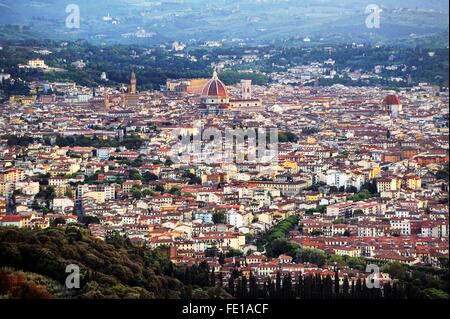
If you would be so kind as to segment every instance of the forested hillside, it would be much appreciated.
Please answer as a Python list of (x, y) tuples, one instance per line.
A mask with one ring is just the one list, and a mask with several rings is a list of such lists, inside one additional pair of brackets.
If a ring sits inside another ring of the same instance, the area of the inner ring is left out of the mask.
[[(212, 298), (226, 298), (230, 297), (223, 289), (209, 287), (209, 270), (206, 264), (188, 268), (174, 266), (166, 256), (160, 252), (134, 246), (117, 236), (106, 242), (93, 238), (84, 230), (77, 227), (70, 227), (63, 229), (30, 230), (0, 227), (0, 297), (13, 298), (19, 297), (40, 298)], [(80, 289), (66, 289), (65, 284), (67, 275), (66, 268), (70, 263), (80, 266)]]

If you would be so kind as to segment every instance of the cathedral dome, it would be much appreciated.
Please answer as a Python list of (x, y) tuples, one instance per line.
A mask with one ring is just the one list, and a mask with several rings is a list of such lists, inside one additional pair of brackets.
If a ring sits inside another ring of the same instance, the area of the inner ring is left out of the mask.
[(202, 91), (202, 97), (205, 98), (213, 98), (224, 99), (228, 99), (228, 92), (225, 85), (223, 83), (218, 77), (217, 73), (218, 72), (214, 71), (213, 76), (204, 87)]
[(401, 102), (398, 96), (394, 95), (388, 95), (385, 99), (384, 101), (386, 105), (401, 105)]

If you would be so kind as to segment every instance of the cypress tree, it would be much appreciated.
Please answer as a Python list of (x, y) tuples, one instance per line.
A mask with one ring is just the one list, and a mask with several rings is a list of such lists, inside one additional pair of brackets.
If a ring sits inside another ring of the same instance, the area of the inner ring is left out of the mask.
[(358, 299), (362, 298), (362, 285), (361, 280), (362, 279), (358, 278), (356, 283), (355, 292), (355, 298)]
[(304, 299), (311, 299), (312, 297), (312, 276), (310, 275), (308, 275), (304, 277)]
[(268, 283), (268, 292), (269, 298), (273, 298), (272, 299), (276, 297), (275, 292), (276, 294), (275, 287), (275, 286), (272, 280), (270, 279)]
[(350, 294), (349, 289), (350, 289), (349, 284), (349, 282), (348, 277), (345, 277), (343, 283), (342, 291), (342, 295), (341, 295), (343, 299), (348, 299), (348, 298)]
[(281, 287), (281, 275), (279, 271), (278, 271), (276, 275), (276, 294), (277, 298), (280, 298), (282, 294)]
[(241, 291), (242, 298), (246, 298), (248, 295), (248, 291), (247, 280), (246, 276), (242, 276), (241, 285), (243, 286), (241, 287), (242, 293)]
[(303, 278), (301, 274), (298, 277), (298, 278), (295, 285), (295, 292), (294, 297), (297, 298), (302, 298), (303, 284)]
[(398, 285), (394, 282), (392, 291), (392, 295), (393, 299), (398, 299)]
[(330, 275), (327, 275), (324, 281), (323, 285), (324, 289), (323, 288), (324, 293), (323, 294), (325, 299), (332, 299), (333, 297), (333, 281)]
[(239, 299), (243, 297), (242, 283), (242, 279), (240, 278), (238, 278), (236, 286), (236, 297)]
[(210, 279), (209, 286), (214, 287), (216, 286), (216, 282), (215, 271), (213, 267), (210, 274)]
[(192, 286), (190, 285), (186, 285), (183, 291), (183, 299), (192, 299)]
[(259, 291), (257, 282), (255, 276), (251, 273), (250, 272), (249, 287), (249, 297), (252, 298), (258, 298), (259, 296)]
[(323, 297), (323, 293), (322, 280), (320, 275), (318, 274), (316, 274), (313, 279), (312, 296), (313, 299), (322, 299)]
[(392, 287), (390, 283), (385, 283), (383, 287), (383, 298), (386, 299), (392, 299)]
[(219, 260), (218, 260), (221, 266), (222, 264), (222, 267), (225, 263), (225, 255), (221, 252), (219, 255)]
[(267, 279), (265, 282), (264, 280), (264, 285), (262, 294), (263, 298), (269, 298), (269, 284)]
[(319, 287), (318, 292), (318, 294), (319, 298), (324, 299), (324, 282), (321, 275), (318, 274), (317, 277), (318, 289)]
[(230, 276), (228, 283), (228, 293), (233, 296), (235, 296), (236, 292), (235, 293), (234, 277), (232, 276)]
[(340, 296), (340, 282), (339, 277), (338, 270), (335, 271), (334, 284), (334, 296), (337, 300)]
[(289, 299), (291, 298), (292, 284), (292, 278), (290, 274), (290, 273), (283, 277), (282, 292), (282, 298), (285, 299)]
[(185, 269), (184, 280), (185, 284), (189, 285), (192, 284), (192, 274), (190, 268), (191, 267), (186, 267)]
[(362, 282), (362, 298), (365, 299), (372, 299), (372, 293), (373, 289), (370, 289), (368, 288), (366, 283), (364, 279)]
[(382, 298), (381, 292), (381, 288), (375, 288), (373, 289), (373, 293), (372, 297), (373, 299), (377, 299), (378, 300)]

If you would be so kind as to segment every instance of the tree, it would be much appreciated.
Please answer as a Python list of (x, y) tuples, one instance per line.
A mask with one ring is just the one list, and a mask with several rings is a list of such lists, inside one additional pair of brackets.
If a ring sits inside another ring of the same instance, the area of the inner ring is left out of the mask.
[(209, 297), (207, 293), (202, 289), (200, 288), (196, 288), (198, 289), (193, 290), (192, 295), (193, 299), (208, 299)]
[(146, 183), (150, 183), (148, 182), (153, 181), (158, 180), (158, 176), (148, 171), (147, 171), (145, 172), (144, 172), (142, 176), (142, 180)]
[(269, 257), (277, 257), (285, 254), (294, 257), (298, 248), (298, 245), (294, 244), (291, 243), (284, 239), (276, 239), (266, 245), (266, 255)]
[(282, 295), (283, 299), (290, 299), (292, 295), (292, 278), (290, 273), (283, 277), (282, 291)]
[(303, 277), (301, 273), (300, 273), (296, 282), (295, 287), (295, 297), (297, 298), (304, 299), (303, 279)]
[(277, 298), (280, 298), (282, 295), (281, 287), (282, 283), (281, 277), (281, 273), (278, 271), (276, 275), (276, 279), (275, 284), (276, 294)]
[(364, 213), (361, 209), (357, 209), (353, 211), (353, 214), (352, 212), (353, 217), (363, 216), (364, 214)]
[(362, 285), (363, 287), (362, 281), (359, 277), (356, 282), (355, 289), (355, 298), (358, 299), (362, 298)]
[(173, 165), (174, 164), (172, 160), (170, 159), (166, 159), (165, 163), (164, 164), (164, 165), (169, 167)]
[(254, 298), (258, 298), (259, 296), (259, 290), (257, 282), (255, 277), (252, 272), (251, 274), (250, 272), (249, 285), (249, 297), (253, 299)]
[(45, 194), (45, 198), (47, 201), (52, 200), (56, 197), (56, 193), (54, 187), (50, 186), (49, 185), (46, 189)]
[(152, 196), (154, 195), (154, 191), (153, 193), (152, 191), (148, 189), (144, 189), (142, 192), (142, 196), (145, 197)]
[(234, 277), (232, 276), (230, 276), (228, 283), (228, 288), (227, 290), (230, 295), (235, 296), (236, 294), (234, 284)]
[(139, 190), (135, 190), (133, 191), (132, 192), (132, 196), (133, 198), (138, 200), (141, 199), (142, 195), (140, 191)]
[(273, 282), (269, 277), (266, 282), (265, 288), (266, 292), (267, 293), (265, 295), (269, 298), (276, 298), (276, 293), (275, 286)]
[(215, 212), (212, 217), (213, 223), (216, 224), (225, 224), (226, 222), (226, 220), (225, 213), (221, 211), (217, 212)]
[(292, 142), (290, 143), (294, 142), (294, 143), (298, 141), (298, 136), (291, 132), (280, 132), (278, 136), (278, 141), (281, 143)]
[(223, 287), (223, 278), (224, 280), (222, 272), (220, 272), (218, 276), (219, 287)]
[[(332, 289), (336, 287), (336, 280), (333, 285), (333, 281), (330, 275), (327, 275), (323, 281), (322, 296), (325, 299), (329, 300), (333, 298), (333, 296), (338, 297), (339, 297), (339, 288), (338, 289), (336, 294), (336, 289)], [(337, 286), (338, 287), (339, 287), (339, 283)]]
[(315, 230), (311, 232), (310, 235), (311, 236), (315, 237), (314, 236), (318, 237), (316, 236), (321, 236), (323, 235), (323, 231), (319, 230)]
[(210, 247), (205, 250), (205, 256), (208, 257), (216, 257), (219, 253), (219, 249), (216, 247)]
[(248, 292), (247, 279), (245, 276), (242, 276), (241, 285), (242, 285), (241, 290), (241, 296), (242, 298), (246, 298), (248, 296)]
[(131, 171), (130, 172), (130, 179), (133, 180), (142, 180), (142, 178), (140, 174), (138, 174), (140, 173), (134, 170), (133, 170)]
[(351, 193), (356, 193), (358, 191), (356, 187), (354, 186), (349, 186), (348, 188), (347, 186), (346, 192)]
[(83, 216), (82, 219), (82, 223), (88, 226), (91, 224), (100, 224), (100, 221), (98, 217), (94, 216)]
[(241, 252), (239, 249), (230, 248), (226, 253), (225, 255), (227, 258), (234, 257), (239, 257), (243, 256), (242, 250)]
[(219, 255), (219, 264), (221, 264), (223, 266), (225, 263), (225, 255), (221, 252)]
[(216, 285), (216, 280), (215, 271), (213, 267), (211, 270), (211, 274), (209, 286), (215, 287)]
[(448, 300), (449, 298), (449, 294), (439, 289), (433, 288), (428, 288), (423, 291), (427, 299), (443, 299)]
[(181, 194), (181, 193), (180, 189), (176, 187), (172, 187), (169, 191), (169, 194), (176, 195), (176, 196), (180, 196)]
[(66, 224), (66, 220), (64, 218), (58, 217), (59, 218), (55, 218), (52, 222), (51, 225), (55, 227), (55, 226), (60, 225), (64, 225)]
[(340, 284), (339, 273), (337, 269), (336, 269), (335, 273), (334, 284), (334, 294), (335, 298), (339, 298), (340, 296)]
[(302, 263), (307, 262), (313, 263), (316, 264), (320, 267), (326, 264), (327, 257), (323, 251), (317, 249), (307, 248), (298, 248), (296, 251), (295, 258), (296, 262)]
[(344, 299), (348, 299), (350, 294), (349, 288), (350, 289), (348, 277), (346, 276), (343, 281), (342, 290), (342, 298)]
[(435, 177), (439, 180), (444, 180), (448, 182), (449, 180), (449, 164), (445, 165), (443, 169), (440, 169), (440, 170), (436, 172)]
[(386, 265), (383, 270), (387, 272), (391, 276), (394, 278), (399, 279), (405, 279), (406, 275), (406, 269), (403, 265), (398, 262), (393, 262), (391, 263)]
[(312, 282), (313, 282), (312, 277), (311, 275), (306, 275), (304, 278), (304, 292), (303, 297), (306, 299), (311, 299), (313, 295), (313, 291)]

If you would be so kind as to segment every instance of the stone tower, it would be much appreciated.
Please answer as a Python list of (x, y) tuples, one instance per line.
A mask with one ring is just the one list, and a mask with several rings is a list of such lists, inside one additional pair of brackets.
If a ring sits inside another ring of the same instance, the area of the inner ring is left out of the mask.
[(110, 104), (109, 95), (106, 91), (105, 93), (104, 98), (104, 106), (106, 110), (110, 110)]
[(241, 80), (241, 98), (244, 100), (251, 100), (252, 98), (252, 81), (250, 80)]
[(131, 78), (130, 85), (131, 83), (130, 89), (130, 93), (132, 94), (136, 94), (136, 83), (137, 85), (136, 75), (134, 71), (133, 70), (131, 74)]

